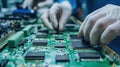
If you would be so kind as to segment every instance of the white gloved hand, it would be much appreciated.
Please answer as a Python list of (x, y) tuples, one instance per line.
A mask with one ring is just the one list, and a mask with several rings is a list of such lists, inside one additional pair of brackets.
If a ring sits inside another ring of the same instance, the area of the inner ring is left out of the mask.
[(90, 41), (91, 44), (94, 45), (100, 42), (104, 44), (108, 44), (115, 38), (120, 35), (120, 6), (112, 5), (113, 4), (109, 4), (95, 11), (88, 15), (81, 26), (79, 31), (79, 35), (82, 37), (83, 36), (86, 41)]
[(31, 8), (33, 3), (33, 0), (25, 0), (23, 3), (22, 7), (25, 8)]
[(71, 14), (72, 12), (72, 8), (69, 2), (67, 1), (63, 1), (63, 2), (59, 4), (57, 3), (53, 4), (53, 6), (41, 16), (41, 19), (43, 23), (48, 29), (52, 30), (56, 29), (59, 29), (59, 31), (62, 31), (66, 22), (67, 22), (67, 20)]
[(45, 7), (49, 7), (51, 4), (52, 6), (53, 0), (44, 0), (46, 1), (40, 2), (36, 5), (40, 8)]

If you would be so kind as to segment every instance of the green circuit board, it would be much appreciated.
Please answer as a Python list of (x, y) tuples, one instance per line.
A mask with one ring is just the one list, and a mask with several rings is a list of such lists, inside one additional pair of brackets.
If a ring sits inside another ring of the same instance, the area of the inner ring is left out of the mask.
[(114, 64), (105, 56), (98, 50), (96, 50), (89, 46), (84, 43), (78, 36), (78, 31), (80, 26), (78, 24), (74, 23), (69, 23), (65, 25), (65, 28), (63, 32), (57, 32), (49, 31), (43, 26), (45, 25), (40, 24), (28, 25), (26, 26), (21, 30), (17, 32), (6, 41), (7, 42), (7, 46), (3, 48), (0, 52), (0, 65), (4, 67), (114, 67)]

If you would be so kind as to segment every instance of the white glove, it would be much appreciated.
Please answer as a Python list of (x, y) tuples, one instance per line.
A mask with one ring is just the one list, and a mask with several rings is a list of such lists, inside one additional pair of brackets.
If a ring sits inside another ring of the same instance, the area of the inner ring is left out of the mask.
[(25, 0), (23, 3), (22, 7), (24, 8), (28, 8), (26, 7), (31, 8), (32, 7), (33, 1), (34, 0)]
[(120, 6), (112, 5), (113, 4), (109, 4), (93, 12), (87, 16), (80, 28), (79, 33), (80, 36), (83, 36), (86, 41), (90, 41), (91, 44), (94, 45), (100, 42), (104, 44), (108, 44), (115, 38), (120, 35)]
[(57, 3), (53, 4), (53, 6), (41, 16), (41, 19), (43, 23), (47, 28), (51, 30), (58, 29), (60, 30), (58, 31), (62, 31), (65, 23), (67, 22), (67, 20), (71, 14), (72, 12), (72, 8), (69, 2), (67, 1), (63, 1), (63, 2), (59, 4)]
[(53, 1), (54, 0), (46, 0), (42, 2), (40, 2), (36, 5), (40, 8), (45, 7), (52, 5)]

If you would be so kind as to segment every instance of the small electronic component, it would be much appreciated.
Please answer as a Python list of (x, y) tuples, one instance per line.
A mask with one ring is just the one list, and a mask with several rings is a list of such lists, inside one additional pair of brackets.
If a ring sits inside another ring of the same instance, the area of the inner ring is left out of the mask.
[(69, 32), (78, 32), (80, 30), (76, 29), (66, 29), (62, 31)]
[(46, 34), (38, 33), (37, 35), (36, 33), (36, 38), (47, 38), (49, 36)]
[(46, 29), (38, 29), (38, 32), (41, 33), (48, 33), (50, 32)]
[(75, 34), (68, 35), (71, 37), (69, 38), (73, 40), (74, 39), (80, 39), (78, 35), (76, 34)]
[(41, 51), (42, 52), (28, 52), (25, 57), (26, 60), (44, 60), (45, 58), (45, 52)]
[(55, 40), (64, 40), (64, 37), (62, 36), (57, 36), (56, 35)]
[(69, 55), (56, 55), (55, 58), (56, 62), (70, 62)]
[(55, 44), (55, 48), (66, 48), (66, 44), (62, 43), (57, 43), (59, 44)]
[(19, 44), (18, 42), (18, 46), (23, 46), (28, 40), (27, 39), (23, 39)]
[(76, 28), (76, 24), (70, 23), (69, 24), (65, 24), (65, 28), (64, 31), (67, 32), (65, 31), (70, 32), (77, 32), (78, 30), (78, 28)]
[(33, 43), (34, 46), (47, 46), (48, 43), (47, 40), (34, 40)]
[(8, 59), (3, 59), (0, 63), (0, 67), (5, 67), (9, 61)]
[(31, 34), (33, 27), (32, 25), (29, 25), (23, 29), (24, 35), (25, 36), (27, 36)]
[(18, 32), (14, 35), (8, 39), (8, 44), (10, 48), (12, 48), (17, 47), (20, 42), (24, 36), (23, 32), (21, 31), (19, 32)]
[(19, 31), (23, 28), (21, 26), (21, 22), (15, 22), (13, 28), (14, 26), (15, 31)]
[(83, 59), (100, 59), (101, 56), (96, 52), (79, 52), (78, 54), (80, 59), (82, 60)]
[(74, 50), (79, 49), (83, 49), (88, 48), (86, 45), (82, 44), (81, 40), (74, 40), (71, 42), (71, 46)]

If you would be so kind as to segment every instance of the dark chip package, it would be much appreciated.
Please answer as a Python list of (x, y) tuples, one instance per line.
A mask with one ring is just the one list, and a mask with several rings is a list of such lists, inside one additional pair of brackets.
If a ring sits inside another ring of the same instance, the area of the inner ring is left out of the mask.
[(50, 32), (46, 29), (41, 29), (39, 30), (37, 31), (39, 32), (44, 33), (48, 33)]
[(26, 60), (44, 60), (45, 58), (45, 52), (28, 52), (25, 57)]
[(80, 59), (100, 59), (101, 56), (96, 52), (79, 52), (78, 54)]
[(47, 38), (49, 36), (46, 34), (42, 34), (38, 33), (36, 36), (36, 38)]
[(64, 37), (62, 36), (57, 36), (56, 35), (55, 40), (64, 40)]
[(55, 44), (55, 48), (66, 48), (66, 44), (62, 43), (57, 43), (59, 44)]
[(65, 29), (62, 31), (67, 32), (78, 32), (80, 30), (75, 28), (73, 29)]
[(34, 40), (32, 44), (35, 46), (47, 46), (48, 43), (47, 40)]
[(69, 55), (56, 55), (55, 58), (56, 62), (70, 62)]
[(72, 49), (76, 50), (77, 49), (89, 48), (85, 45), (83, 44), (82, 44), (81, 40), (73, 40), (72, 42), (71, 40), (71, 45)]
[(79, 36), (75, 34), (68, 35), (70, 36), (70, 39), (80, 39), (80, 37)]

